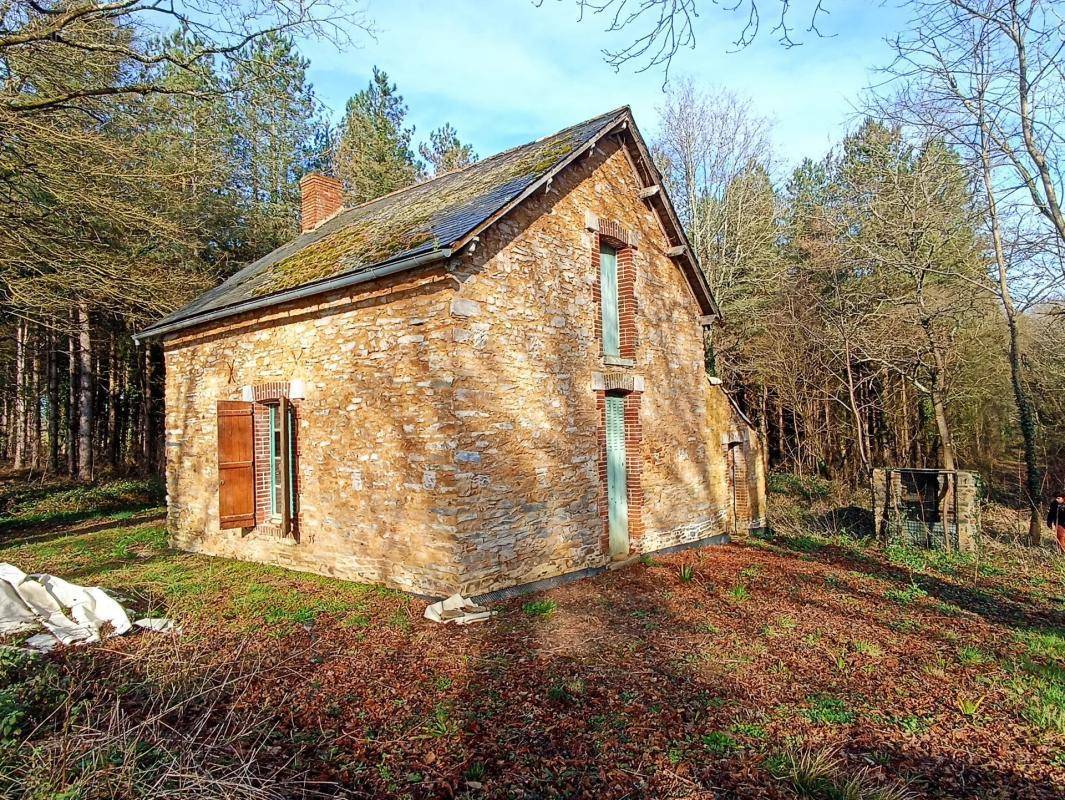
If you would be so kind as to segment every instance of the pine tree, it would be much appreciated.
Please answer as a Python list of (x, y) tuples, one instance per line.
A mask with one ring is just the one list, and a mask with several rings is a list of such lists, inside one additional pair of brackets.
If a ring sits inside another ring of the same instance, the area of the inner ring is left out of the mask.
[(431, 132), (429, 143), (422, 143), (419, 147), (419, 152), (422, 158), (431, 166), (434, 177), (447, 172), (464, 167), (476, 162), (478, 158), (471, 145), (462, 143), (457, 136), (457, 132), (448, 122), (443, 126)]
[(288, 37), (274, 33), (257, 40), (249, 46), (247, 57), (235, 62), (227, 79), (233, 88), (232, 113), (238, 184), (247, 204), (246, 215), (247, 258), (261, 255), (293, 237), (298, 229), (300, 195), (298, 180), (311, 166), (324, 125), (306, 74), (309, 62), (298, 54), (294, 42)]
[(384, 71), (374, 67), (371, 83), (348, 101), (335, 155), (335, 171), (344, 183), (347, 204), (357, 205), (414, 183), (423, 177), (423, 171), (410, 147), (414, 128), (404, 128), (407, 107)]

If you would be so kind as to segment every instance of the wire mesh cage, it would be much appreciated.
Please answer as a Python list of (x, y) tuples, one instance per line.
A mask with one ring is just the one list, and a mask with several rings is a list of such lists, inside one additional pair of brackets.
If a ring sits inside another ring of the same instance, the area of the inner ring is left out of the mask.
[(896, 542), (923, 548), (946, 550), (968, 550), (975, 546), (980, 526), (978, 478), (974, 473), (955, 470), (908, 468), (874, 469), (872, 491), (874, 520), (878, 534), (886, 542)]

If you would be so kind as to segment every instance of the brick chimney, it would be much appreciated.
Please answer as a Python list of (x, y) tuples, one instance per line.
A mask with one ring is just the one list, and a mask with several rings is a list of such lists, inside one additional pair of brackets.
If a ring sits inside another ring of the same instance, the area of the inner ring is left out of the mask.
[(301, 198), (301, 232), (305, 233), (313, 230), (342, 208), (342, 186), (340, 180), (317, 173), (309, 173), (300, 180)]

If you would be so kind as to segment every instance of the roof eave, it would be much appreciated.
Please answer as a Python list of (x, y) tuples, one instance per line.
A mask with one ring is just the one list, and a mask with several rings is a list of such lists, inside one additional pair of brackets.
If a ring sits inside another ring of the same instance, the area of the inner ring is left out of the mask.
[(714, 317), (716, 322), (723, 322), (721, 311), (700, 265), (670, 197), (665, 190), (662, 177), (636, 125), (631, 113), (627, 112), (626, 129), (636, 148), (643, 166), (647, 173), (648, 185), (662, 188), (648, 199), (654, 205), (660, 206), (676, 235), (684, 251), (676, 258), (684, 263), (682, 267), (687, 274), (704, 316)]
[(138, 343), (161, 338), (180, 331), (240, 314), (346, 288), (403, 271), (450, 258), (453, 252), (452, 248), (443, 248), (392, 262), (383, 262), (358, 271), (316, 283), (302, 286), (225, 306), (160, 325), (153, 325), (133, 335), (134, 341)]

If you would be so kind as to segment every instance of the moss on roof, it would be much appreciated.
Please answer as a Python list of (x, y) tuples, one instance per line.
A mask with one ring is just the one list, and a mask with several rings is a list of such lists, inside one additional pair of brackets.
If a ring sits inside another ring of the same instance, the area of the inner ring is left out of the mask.
[(561, 161), (581, 143), (573, 132), (565, 131), (550, 138), (516, 149), (360, 206), (346, 213), (355, 218), (335, 232), (303, 248), (276, 264), (251, 291), (257, 297), (318, 281), (380, 263), (430, 244), (430, 250), (452, 244), (437, 237), (436, 221), (467, 209), (477, 209), (481, 200), (491, 200), (502, 186), (521, 191)]
[(227, 280), (146, 329), (141, 335), (151, 336), (162, 330), (173, 331), (192, 324), (208, 315), (220, 316), (246, 306), (252, 300), (263, 306), (286, 291), (315, 285), (324, 281), (449, 247), (492, 219), (493, 215), (540, 181), (549, 170), (610, 129), (630, 113), (626, 107), (603, 114), (550, 136), (489, 158), (475, 164), (341, 212), (311, 232), (304, 233), (230, 276)]

